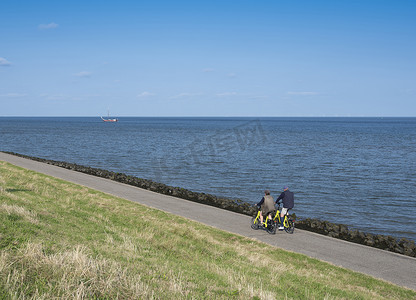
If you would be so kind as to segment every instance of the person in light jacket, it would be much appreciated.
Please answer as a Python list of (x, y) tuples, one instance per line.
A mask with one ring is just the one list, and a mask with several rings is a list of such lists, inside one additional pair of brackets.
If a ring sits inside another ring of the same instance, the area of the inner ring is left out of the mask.
[(260, 209), (261, 207), (262, 212), (260, 215), (260, 220), (262, 225), (263, 223), (263, 215), (268, 215), (266, 216), (270, 219), (272, 219), (271, 213), (274, 209), (274, 203), (273, 198), (270, 194), (270, 192), (269, 190), (265, 190), (265, 194), (264, 196), (257, 205)]

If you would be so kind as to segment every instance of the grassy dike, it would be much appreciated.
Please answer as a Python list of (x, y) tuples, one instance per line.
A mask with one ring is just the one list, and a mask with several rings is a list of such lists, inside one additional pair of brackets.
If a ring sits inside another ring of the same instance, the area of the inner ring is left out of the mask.
[(416, 299), (416, 292), (298, 254), (283, 251), (251, 239), (229, 233), (151, 208), (48, 176), (20, 168), (0, 161), (0, 299), (239, 299)]

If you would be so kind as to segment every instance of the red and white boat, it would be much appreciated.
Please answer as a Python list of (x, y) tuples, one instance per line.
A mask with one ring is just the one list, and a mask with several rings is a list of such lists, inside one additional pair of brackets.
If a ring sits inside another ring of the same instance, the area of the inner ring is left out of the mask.
[(118, 122), (118, 119), (116, 118), (111, 118), (109, 117), (109, 113), (108, 111), (108, 115), (107, 119), (106, 119), (101, 116), (102, 121), (107, 122)]
[(112, 118), (104, 119), (102, 116), (101, 119), (105, 122), (118, 122), (118, 119), (114, 118)]

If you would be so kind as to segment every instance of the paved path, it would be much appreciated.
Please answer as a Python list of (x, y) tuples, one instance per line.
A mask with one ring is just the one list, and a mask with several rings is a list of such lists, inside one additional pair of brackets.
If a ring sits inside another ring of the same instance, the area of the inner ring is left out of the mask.
[(59, 178), (120, 197), (189, 218), (214, 227), (234, 233), (253, 238), (277, 247), (299, 253), (359, 272), (367, 274), (411, 289), (416, 290), (416, 259), (406, 256), (332, 238), (302, 230), (295, 229), (295, 233), (291, 235), (284, 232), (278, 232), (274, 235), (270, 235), (261, 230), (255, 231), (250, 228), (250, 217), (221, 209), (181, 199), (156, 193), (131, 186), (113, 181), (26, 159), (0, 152), (0, 160), (9, 162), (15, 165)]

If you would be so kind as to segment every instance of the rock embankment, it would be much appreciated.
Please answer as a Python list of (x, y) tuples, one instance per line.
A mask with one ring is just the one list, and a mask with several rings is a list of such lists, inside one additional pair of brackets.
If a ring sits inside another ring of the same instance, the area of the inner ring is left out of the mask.
[(398, 239), (394, 237), (385, 235), (366, 233), (356, 230), (350, 230), (347, 225), (330, 223), (331, 222), (308, 218), (306, 219), (302, 219), (296, 222), (296, 227), (302, 229), (314, 232), (336, 238), (356, 243), (389, 251), (409, 256), (416, 257), (416, 246), (414, 241), (404, 238)]
[[(247, 215), (253, 215), (257, 212), (256, 208), (252, 205), (241, 200), (235, 200), (219, 197), (209, 194), (194, 192), (183, 188), (170, 186), (150, 180), (138, 178), (133, 176), (101, 169), (88, 167), (76, 164), (33, 157), (15, 153), (7, 152), (7, 153), (29, 159), (84, 173), (91, 175), (113, 180), (118, 182), (127, 184), (155, 192), (180, 198), (228, 210)], [(367, 233), (355, 230), (349, 230), (348, 225), (330, 223), (330, 222), (306, 218), (307, 219), (297, 218), (295, 227), (336, 238), (402, 254), (409, 256), (416, 257), (416, 246), (414, 241), (404, 238), (400, 239), (390, 236)]]

